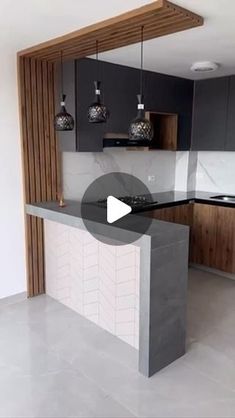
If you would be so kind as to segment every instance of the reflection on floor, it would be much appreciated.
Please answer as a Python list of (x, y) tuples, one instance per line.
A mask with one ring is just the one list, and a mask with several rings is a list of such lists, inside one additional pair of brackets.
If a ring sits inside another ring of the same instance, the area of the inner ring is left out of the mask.
[(6, 305), (0, 305), (0, 417), (134, 417), (235, 417), (235, 282), (218, 276), (192, 269), (190, 273), (188, 315), (188, 350), (186, 355), (150, 379), (140, 376), (136, 371), (137, 356), (135, 350), (58, 303), (46, 296)]

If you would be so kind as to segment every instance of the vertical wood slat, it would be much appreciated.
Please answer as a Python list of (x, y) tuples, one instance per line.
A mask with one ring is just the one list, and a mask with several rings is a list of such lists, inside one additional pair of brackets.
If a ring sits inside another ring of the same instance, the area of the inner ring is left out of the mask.
[[(19, 96), (21, 123), (22, 151), (23, 164), (24, 186), (25, 203), (33, 203), (56, 198), (57, 193), (60, 182), (60, 164), (58, 156), (58, 149), (53, 125), (54, 111), (54, 68), (53, 64), (43, 63), (34, 59), (19, 57), (18, 63), (19, 79)], [(45, 292), (44, 263), (44, 241), (43, 220), (32, 216), (26, 215), (26, 244), (28, 296), (31, 297)]]
[(45, 157), (46, 177), (46, 194), (47, 200), (51, 200), (52, 196), (51, 185), (52, 181), (51, 170), (51, 166), (50, 143), (50, 134), (49, 111), (49, 93), (48, 88), (49, 90), (48, 81), (48, 63), (43, 61), (42, 66), (43, 88), (42, 90), (43, 94), (43, 110), (44, 128), (45, 150), (44, 159)]

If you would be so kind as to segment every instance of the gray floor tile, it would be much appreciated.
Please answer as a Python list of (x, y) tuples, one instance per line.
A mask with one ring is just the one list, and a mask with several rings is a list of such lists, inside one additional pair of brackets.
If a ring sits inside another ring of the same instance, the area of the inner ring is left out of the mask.
[(186, 355), (148, 380), (137, 373), (138, 353), (134, 349), (47, 296), (12, 303), (0, 304), (0, 417), (42, 417), (111, 417), (180, 417), (235, 417), (235, 333), (234, 329), (235, 317), (235, 282), (230, 280), (197, 270), (191, 270), (188, 297), (188, 349)]

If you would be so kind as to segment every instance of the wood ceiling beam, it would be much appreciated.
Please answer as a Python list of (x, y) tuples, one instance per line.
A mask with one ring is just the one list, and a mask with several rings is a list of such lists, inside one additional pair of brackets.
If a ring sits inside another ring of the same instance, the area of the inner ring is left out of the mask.
[(49, 61), (58, 61), (62, 50), (64, 57), (74, 59), (95, 54), (95, 45), (97, 39), (99, 42), (99, 51), (102, 52), (137, 43), (140, 41), (140, 27), (144, 25), (144, 40), (148, 40), (196, 27), (203, 25), (203, 18), (200, 16), (174, 4), (166, 0), (158, 0), (149, 4), (95, 24), (83, 28), (32, 47), (19, 52), (19, 56)]

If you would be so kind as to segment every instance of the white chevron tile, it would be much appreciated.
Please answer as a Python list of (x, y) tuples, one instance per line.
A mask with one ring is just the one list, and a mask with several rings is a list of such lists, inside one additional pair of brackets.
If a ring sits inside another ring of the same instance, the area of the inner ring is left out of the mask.
[(117, 301), (116, 308), (118, 309), (122, 309), (135, 308), (135, 295), (126, 295), (128, 296), (117, 297)]
[(134, 265), (127, 267), (117, 271), (116, 273), (117, 283), (120, 283), (133, 280), (136, 280), (136, 272), (135, 265)]
[(84, 269), (86, 269), (92, 267), (96, 265), (98, 265), (98, 253), (94, 254), (84, 257), (83, 262)]
[(84, 292), (84, 296), (83, 301), (84, 299), (84, 305), (86, 305), (92, 303), (99, 302), (99, 293), (96, 289), (95, 291)]
[(134, 322), (132, 321), (130, 322), (120, 323), (116, 324), (116, 331), (117, 335), (122, 336), (134, 336)]
[(128, 308), (130, 309), (117, 310), (116, 313), (116, 323), (131, 322), (135, 323), (135, 309), (133, 308)]
[(86, 268), (83, 272), (83, 274), (84, 280), (88, 280), (89, 282), (89, 280), (94, 278), (99, 277), (99, 266), (97, 263), (96, 265)]
[(131, 252), (135, 252), (135, 249), (136, 247), (130, 244), (131, 245), (124, 245), (117, 247), (116, 248), (116, 255), (119, 256), (130, 254)]
[(58, 288), (57, 291), (57, 296), (58, 300), (62, 300), (66, 298), (69, 298), (70, 296), (70, 289), (68, 288)]
[(127, 267), (134, 266), (135, 266), (135, 252), (131, 251), (133, 252), (131, 252), (127, 254), (122, 255), (118, 257), (117, 256), (116, 265), (117, 270), (123, 269)]
[(126, 281), (118, 284), (117, 286), (117, 290), (116, 290), (118, 298), (120, 296), (135, 294), (136, 288), (136, 282), (133, 280), (129, 281)]
[(102, 308), (102, 312), (103, 311), (110, 314), (114, 319), (115, 321), (115, 310), (116, 306), (112, 304), (110, 300), (105, 297), (107, 296), (101, 293), (99, 295), (100, 308)]
[(129, 245), (117, 247), (108, 245), (98, 241), (87, 232), (49, 221), (45, 221), (45, 236), (46, 250), (45, 254), (46, 266), (46, 290), (49, 295), (57, 299), (72, 309), (120, 338), (138, 349), (139, 339), (139, 264), (140, 252), (138, 248), (133, 245)]
[(99, 312), (99, 304), (97, 301), (96, 303), (92, 303), (84, 306), (84, 315), (88, 317), (88, 316), (97, 314), (98, 316)]
[(98, 243), (96, 242), (91, 242), (85, 245), (84, 246), (84, 256), (88, 256), (92, 254), (97, 254), (99, 249)]
[(97, 290), (98, 292), (99, 286), (99, 279), (100, 278), (96, 277), (88, 280), (84, 280), (84, 292), (92, 291), (93, 290)]

